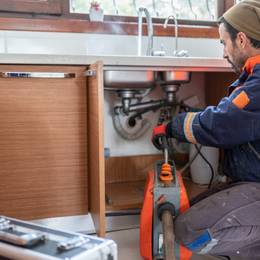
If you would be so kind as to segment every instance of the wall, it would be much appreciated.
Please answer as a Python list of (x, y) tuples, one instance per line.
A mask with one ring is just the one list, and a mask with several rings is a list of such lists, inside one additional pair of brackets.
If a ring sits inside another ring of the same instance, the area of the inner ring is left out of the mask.
[[(80, 55), (136, 55), (137, 51), (137, 36), (113, 35), (97, 34), (63, 33), (32, 32), (12, 31), (0, 31), (0, 53), (15, 53), (38, 54), (57, 54)], [(190, 56), (215, 57), (221, 56), (222, 50), (218, 39), (179, 38), (179, 43), (180, 49), (188, 50)], [(171, 55), (174, 47), (174, 37), (155, 37), (154, 44), (155, 50), (160, 50), (163, 45), (167, 55)], [(146, 37), (144, 37), (143, 44), (143, 53), (145, 53), (146, 43)]]
[[(137, 51), (137, 36), (132, 36), (93, 34), (65, 33), (26, 32), (17, 31), (0, 31), (0, 53), (15, 53), (38, 54), (83, 55), (136, 55)], [(109, 148), (111, 156), (118, 156), (144, 154), (159, 153), (152, 145), (150, 141), (152, 126), (156, 125), (158, 113), (149, 112), (144, 116), (151, 124), (150, 130), (137, 140), (133, 141), (128, 141), (121, 138), (114, 129), (111, 117), (114, 104), (120, 104), (120, 100), (115, 93), (105, 91), (105, 106), (104, 110), (105, 120), (105, 147)], [(180, 38), (179, 43), (180, 49), (188, 50), (189, 56), (214, 57), (221, 57), (222, 52), (222, 48), (218, 40), (214, 39)], [(194, 96), (198, 97), (195, 105), (203, 107), (205, 99), (204, 94), (204, 75), (201, 73), (194, 73), (190, 83), (182, 87), (178, 93), (179, 100)], [(174, 37), (155, 37), (154, 42), (154, 50), (164, 49), (167, 55), (171, 55), (174, 47)], [(158, 86), (145, 100), (162, 98), (164, 94)], [(144, 36), (143, 43), (143, 53), (145, 53), (147, 40)], [(135, 131), (140, 126), (140, 121), (135, 128), (130, 131)], [(120, 118), (124, 124), (125, 118)]]

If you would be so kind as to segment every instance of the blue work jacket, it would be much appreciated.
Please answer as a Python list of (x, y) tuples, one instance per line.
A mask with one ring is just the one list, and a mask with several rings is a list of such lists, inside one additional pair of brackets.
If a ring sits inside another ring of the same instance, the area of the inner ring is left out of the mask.
[(193, 113), (194, 112), (181, 113), (170, 122), (166, 127), (167, 135), (186, 142), (197, 143), (207, 146), (219, 147), (225, 149), (223, 168), (224, 174), (228, 176), (234, 181), (260, 181), (260, 55), (248, 59), (239, 78), (229, 87), (229, 96), (222, 99), (217, 106), (210, 106), (201, 112)]

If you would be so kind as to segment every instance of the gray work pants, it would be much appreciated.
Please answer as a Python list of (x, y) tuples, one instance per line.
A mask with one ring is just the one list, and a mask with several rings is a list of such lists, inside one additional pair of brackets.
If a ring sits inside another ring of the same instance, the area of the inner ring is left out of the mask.
[(236, 255), (248, 259), (260, 259), (260, 183), (246, 182), (236, 183), (200, 200), (184, 213), (176, 217), (174, 224), (176, 242), (183, 244), (191, 250), (199, 254), (225, 255), (232, 256)]

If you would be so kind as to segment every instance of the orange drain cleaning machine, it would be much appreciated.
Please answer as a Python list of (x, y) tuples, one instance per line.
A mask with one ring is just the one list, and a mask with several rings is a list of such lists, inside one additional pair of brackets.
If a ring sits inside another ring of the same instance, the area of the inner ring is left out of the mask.
[[(140, 228), (140, 252), (142, 257), (146, 260), (158, 259), (173, 260), (189, 260), (192, 254), (191, 251), (180, 245), (175, 243), (173, 228), (173, 224), (174, 216), (185, 211), (189, 207), (189, 203), (186, 191), (180, 173), (176, 170), (174, 162), (168, 159), (168, 150), (167, 145), (164, 145), (164, 161), (158, 161), (156, 162), (154, 171), (150, 172), (148, 175), (145, 188), (144, 202), (141, 213)], [(166, 139), (163, 143), (167, 143)]]

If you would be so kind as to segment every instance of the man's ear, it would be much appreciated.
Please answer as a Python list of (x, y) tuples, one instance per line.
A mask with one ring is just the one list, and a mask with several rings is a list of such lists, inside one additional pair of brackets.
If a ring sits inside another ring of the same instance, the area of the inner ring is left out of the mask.
[(238, 47), (239, 45), (242, 49), (246, 47), (246, 46), (249, 42), (249, 40), (245, 33), (241, 32), (238, 32), (237, 37), (236, 41), (237, 40)]

